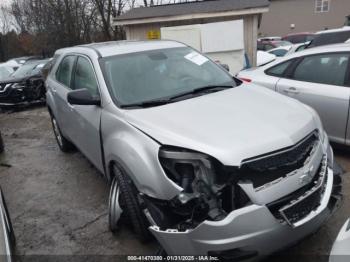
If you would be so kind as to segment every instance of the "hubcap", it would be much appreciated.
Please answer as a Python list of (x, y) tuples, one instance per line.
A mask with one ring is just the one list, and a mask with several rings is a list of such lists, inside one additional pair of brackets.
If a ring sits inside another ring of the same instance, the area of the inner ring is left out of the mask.
[(111, 189), (109, 203), (110, 207), (109, 205), (110, 219), (111, 227), (115, 229), (117, 228), (117, 224), (120, 218), (123, 211), (119, 204), (120, 190), (118, 183), (115, 178), (113, 181), (113, 183)]
[(55, 135), (60, 146), (64, 145), (63, 144), (62, 140), (62, 136), (61, 136), (59, 128), (57, 123), (55, 119), (55, 118), (52, 119), (54, 130)]

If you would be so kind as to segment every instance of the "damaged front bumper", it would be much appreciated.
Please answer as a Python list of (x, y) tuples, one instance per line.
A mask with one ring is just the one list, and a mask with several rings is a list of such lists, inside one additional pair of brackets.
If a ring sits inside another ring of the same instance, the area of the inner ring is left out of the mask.
[(182, 232), (172, 229), (161, 230), (157, 225), (150, 226), (150, 230), (165, 250), (168, 255), (216, 255), (225, 254), (226, 257), (232, 255), (231, 259), (235, 259), (242, 254), (248, 254), (247, 258), (258, 255), (263, 256), (267, 255), (291, 245), (317, 230), (331, 214), (339, 204), (341, 197), (340, 193), (341, 181), (340, 174), (333, 174), (333, 170), (328, 167), (327, 177), (325, 186), (325, 190), (319, 206), (306, 217), (296, 226), (291, 226), (285, 221), (281, 221), (274, 216), (266, 205), (259, 205), (253, 204), (233, 211), (226, 216), (223, 220), (217, 221), (204, 221), (193, 229)]
[(29, 83), (25, 82), (13, 82), (7, 84), (5, 83), (0, 84), (0, 107), (7, 107), (18, 106), (36, 103), (43, 102), (42, 100), (44, 92), (44, 88), (41, 82), (37, 80)]

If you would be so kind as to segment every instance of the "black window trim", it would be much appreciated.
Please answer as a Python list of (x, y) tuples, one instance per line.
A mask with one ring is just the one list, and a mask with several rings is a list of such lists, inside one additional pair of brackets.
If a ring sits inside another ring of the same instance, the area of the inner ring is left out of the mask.
[[(302, 80), (293, 79), (292, 77), (294, 74), (297, 67), (305, 58), (315, 56), (324, 55), (339, 54), (344, 53), (342, 54), (347, 54), (348, 58), (348, 63), (346, 73), (345, 71), (346, 76), (344, 80), (344, 86), (346, 87), (350, 87), (350, 52), (348, 51), (335, 51), (331, 52), (328, 52), (316, 53), (303, 56), (290, 59), (290, 60), (283, 61), (271, 67), (264, 70), (264, 73), (267, 75), (281, 78), (288, 79), (296, 81), (300, 81)], [(269, 73), (267, 72), (271, 69), (289, 61), (293, 61), (292, 62), (284, 71), (281, 75), (277, 75)], [(316, 82), (306, 81), (301, 81), (304, 82), (314, 83)], [(318, 84), (323, 84), (321, 83), (315, 83)], [(338, 85), (333, 85), (336, 86)]]
[[(62, 86), (69, 90), (74, 90), (70, 87), (72, 86), (73, 76), (73, 72), (75, 72), (75, 69), (77, 61), (77, 54), (73, 53), (69, 53), (69, 54), (64, 55), (60, 61), (55, 72), (55, 78), (56, 82), (60, 84)], [(71, 77), (70, 81), (69, 86), (66, 86), (65, 84), (58, 80), (57, 75), (63, 62), (65, 58), (69, 57), (70, 56), (74, 57), (74, 61), (73, 66), (71, 73)]]
[[(279, 63), (271, 67), (264, 70), (264, 73), (267, 75), (281, 78), (285, 78), (286, 73), (289, 69), (295, 62), (298, 58), (291, 58), (293, 59), (286, 60)], [(281, 75), (279, 75), (268, 72), (269, 71), (274, 68), (285, 63), (287, 63), (290, 62), (292, 63), (285, 69)]]
[[(348, 62), (347, 67), (345, 74), (344, 83), (344, 87), (350, 87), (350, 83), (349, 81), (350, 75), (349, 77), (350, 70), (349, 72), (350, 66), (350, 52), (348, 51), (334, 51), (332, 52), (328, 52), (311, 54), (300, 57), (299, 58), (297, 62), (293, 64), (293, 66), (289, 72), (284, 78), (296, 81), (306, 82), (310, 83), (319, 84), (323, 84), (325, 83), (318, 83), (310, 81), (305, 81), (299, 80), (292, 78), (298, 65), (306, 58), (316, 56), (324, 55), (341, 54), (346, 54), (348, 58)], [(324, 84), (326, 85), (331, 85), (333, 84)], [(334, 86), (338, 86), (339, 85), (332, 85)]]
[[(76, 55), (76, 59), (72, 74), (71, 85), (73, 84), (74, 86), (75, 82), (75, 77), (77, 68), (77, 64), (79, 59), (79, 57), (87, 59), (91, 66), (94, 72), (94, 76), (97, 84), (98, 90), (98, 96), (101, 100), (101, 92), (100, 83), (99, 83), (95, 68), (91, 60), (87, 55), (78, 53)], [(74, 87), (73, 90), (76, 90)], [(101, 103), (102, 105), (102, 102)]]

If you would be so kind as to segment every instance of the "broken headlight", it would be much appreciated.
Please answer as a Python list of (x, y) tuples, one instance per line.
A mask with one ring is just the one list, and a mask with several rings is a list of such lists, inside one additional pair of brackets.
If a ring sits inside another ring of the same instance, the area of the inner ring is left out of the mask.
[(161, 164), (167, 175), (170, 179), (183, 188), (182, 193), (178, 195), (178, 200), (182, 205), (186, 205), (192, 202), (196, 202), (195, 206), (204, 204), (207, 208), (209, 217), (214, 220), (219, 220), (226, 216), (225, 212), (222, 208), (222, 202), (220, 198), (223, 188), (228, 185), (225, 178), (225, 174), (217, 175), (218, 164), (216, 160), (209, 156), (201, 153), (178, 148), (166, 147), (162, 147), (159, 153), (159, 157)]

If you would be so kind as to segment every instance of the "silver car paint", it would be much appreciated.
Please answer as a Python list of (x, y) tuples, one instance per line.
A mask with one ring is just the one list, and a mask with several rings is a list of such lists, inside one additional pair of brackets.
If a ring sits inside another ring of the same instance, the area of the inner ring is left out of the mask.
[[(61, 50), (62, 54), (49, 76), (47, 82), (47, 102), (52, 113), (58, 120), (62, 133), (75, 143), (82, 150), (93, 151), (89, 158), (101, 172), (104, 168), (91, 155), (97, 155), (101, 146), (95, 136), (97, 121), (101, 129), (105, 162), (105, 176), (110, 177), (110, 165), (115, 162), (126, 171), (140, 192), (155, 198), (168, 200), (178, 195), (183, 190), (167, 177), (158, 159), (158, 154), (161, 144), (178, 146), (203, 152), (216, 158), (226, 165), (239, 166), (243, 160), (249, 158), (293, 145), (317, 128), (320, 132), (323, 144), (318, 154), (325, 154), (329, 151), (329, 159), (333, 159), (332, 153), (318, 117), (315, 111), (295, 100), (283, 96), (259, 86), (244, 84), (233, 89), (219, 92), (167, 105), (144, 109), (122, 110), (112, 103), (98, 61), (98, 54), (88, 46)], [(201, 227), (194, 229), (191, 234), (164, 232), (151, 228), (155, 236), (163, 241), (178, 240), (177, 244), (180, 248), (182, 243), (191, 242), (183, 252), (187, 254), (192, 252), (201, 253), (205, 250), (216, 250), (243, 244), (250, 245), (258, 249), (265, 248), (268, 253), (301, 238), (317, 229), (329, 214), (320, 210), (312, 220), (295, 229), (279, 223), (262, 203), (287, 193), (289, 183), (290, 189), (303, 186), (290, 175), (280, 188), (275, 188), (272, 193), (267, 190), (254, 200), (251, 206), (234, 211), (222, 221), (214, 222), (204, 221)], [(61, 59), (68, 54), (80, 54), (91, 58), (99, 84), (102, 101), (102, 106), (71, 107), (66, 100), (67, 90), (56, 81), (54, 74)], [(135, 52), (146, 49), (169, 48), (179, 46), (178, 42), (155, 41), (151, 42), (129, 42), (107, 46), (92, 45), (100, 54), (111, 55), (120, 53)], [(76, 127), (84, 139), (78, 141), (73, 137)], [(280, 244), (272, 245), (265, 239), (276, 239)], [(91, 112), (100, 117), (99, 121), (92, 119)], [(65, 114), (72, 114), (70, 110), (77, 111), (76, 118)], [(90, 133), (94, 138), (84, 133), (86, 128), (91, 128)], [(256, 214), (261, 217), (262, 223), (256, 223)], [(173, 247), (168, 247), (167, 252), (175, 253)], [(328, 184), (332, 179), (332, 173), (330, 169)], [(61, 97), (57, 98), (57, 92), (62, 92)]]
[(349, 261), (350, 253), (350, 219), (348, 219), (344, 225), (342, 227), (334, 243), (331, 251), (330, 256), (329, 262), (347, 262)]
[(349, 117), (348, 113), (349, 109), (349, 105), (350, 91), (349, 87), (329, 85), (323, 84), (306, 82), (266, 75), (264, 71), (276, 65), (291, 59), (309, 55), (336, 52), (350, 52), (350, 48), (349, 44), (337, 44), (335, 45), (318, 47), (304, 50), (282, 58), (277, 61), (262, 67), (242, 71), (237, 75), (240, 77), (252, 79), (252, 82), (263, 86), (300, 101), (312, 107), (317, 111), (321, 118), (325, 129), (327, 132), (331, 141), (343, 144), (350, 144), (350, 131), (347, 125)]
[(329, 216), (329, 211), (325, 208), (329, 200), (332, 186), (333, 172), (329, 169), (327, 188), (327, 192), (322, 200), (322, 207), (318, 209), (312, 218), (297, 228), (293, 228), (286, 224), (279, 223), (271, 213), (266, 206), (253, 204), (249, 206), (233, 211), (223, 220), (214, 222), (210, 221), (205, 221), (193, 230), (182, 232), (170, 229), (163, 231), (156, 226), (152, 226), (150, 229), (157, 239), (163, 246), (169, 255), (198, 255), (207, 254), (208, 251), (225, 250), (229, 250), (242, 247), (246, 250), (258, 251), (259, 256), (265, 256), (285, 247), (293, 244), (310, 234), (316, 231)]
[(315, 123), (313, 119), (313, 115), (298, 102), (284, 97), (259, 86), (243, 84), (235, 88), (163, 106), (137, 110), (130, 110), (125, 113), (127, 121), (139, 128), (162, 144), (172, 145), (191, 149), (211, 155), (225, 165), (239, 166), (244, 159), (293, 145), (315, 129)]

